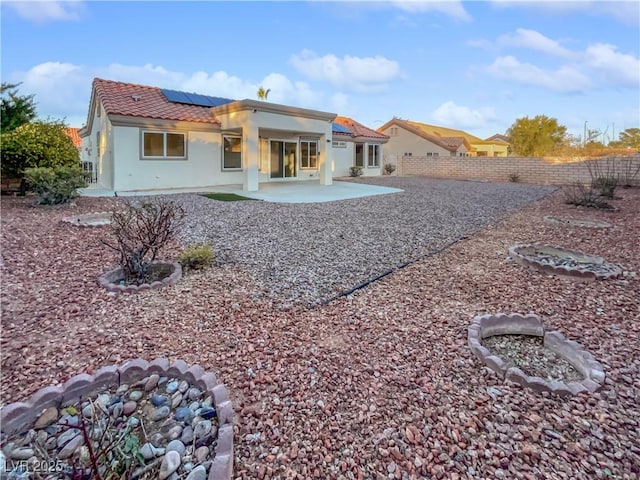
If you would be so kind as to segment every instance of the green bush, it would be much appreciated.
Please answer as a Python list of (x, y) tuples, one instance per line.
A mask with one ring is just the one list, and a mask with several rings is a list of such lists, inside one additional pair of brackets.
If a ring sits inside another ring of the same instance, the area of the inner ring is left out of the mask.
[(1, 134), (0, 147), (2, 164), (1, 169), (2, 176), (6, 178), (22, 178), (26, 168), (47, 167), (74, 166), (78, 164), (80, 160), (78, 150), (71, 139), (65, 131), (65, 126), (63, 122), (40, 121), (22, 125), (16, 129)]
[(351, 166), (350, 169), (349, 173), (351, 177), (358, 177), (362, 175), (363, 173), (363, 167), (361, 166)]
[(38, 195), (40, 204), (45, 204), (49, 205), (66, 203), (79, 196), (77, 189), (86, 187), (88, 185), (85, 172), (78, 166), (61, 166), (53, 168), (43, 167), (29, 168), (24, 171), (24, 176), (27, 183), (34, 192)]
[(384, 170), (383, 170), (386, 175), (390, 175), (395, 172), (396, 168), (396, 165), (391, 163), (386, 163), (384, 166)]
[(188, 247), (179, 257), (179, 262), (185, 270), (200, 270), (210, 266), (212, 263), (214, 258), (214, 254), (211, 246), (208, 242), (203, 244), (195, 244)]

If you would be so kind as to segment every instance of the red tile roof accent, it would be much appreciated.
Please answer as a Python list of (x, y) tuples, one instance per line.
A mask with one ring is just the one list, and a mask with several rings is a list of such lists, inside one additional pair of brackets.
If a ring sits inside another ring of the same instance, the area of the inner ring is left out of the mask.
[(93, 88), (108, 115), (120, 115), (130, 117), (148, 118), (177, 121), (185, 121), (216, 124), (220, 123), (212, 114), (209, 107), (204, 107), (192, 105), (187, 105), (169, 102), (162, 93), (160, 88), (95, 78), (93, 82)]
[(82, 142), (81, 138), (79, 134), (79, 128), (71, 127), (66, 127), (65, 130), (66, 134), (71, 138), (74, 144), (77, 148), (81, 148)]
[[(372, 138), (385, 139), (389, 139), (389, 136), (376, 131), (367, 127), (352, 119), (348, 117), (341, 116), (337, 116), (333, 121), (343, 126), (353, 132), (354, 136), (367, 137)], [(334, 132), (334, 134), (343, 134), (338, 132)]]

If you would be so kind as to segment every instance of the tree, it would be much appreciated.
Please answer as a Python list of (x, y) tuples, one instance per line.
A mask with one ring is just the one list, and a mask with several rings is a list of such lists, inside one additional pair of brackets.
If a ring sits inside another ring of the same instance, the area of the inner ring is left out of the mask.
[(270, 93), (270, 89), (266, 89), (266, 91), (263, 86), (260, 86), (260, 87), (257, 92), (258, 99), (263, 100), (261, 101), (266, 101), (267, 98), (269, 93)]
[(610, 142), (608, 146), (615, 147), (625, 147), (640, 150), (640, 128), (629, 128), (619, 133), (619, 140)]
[[(22, 125), (13, 130), (1, 133), (0, 140), (1, 174), (6, 178), (18, 178), (23, 179), (25, 169), (35, 167), (77, 166), (80, 160), (78, 150), (65, 130), (66, 126), (62, 121), (37, 121)], [(24, 194), (25, 186), (24, 180), (20, 189)]]
[(510, 147), (512, 152), (517, 155), (524, 156), (538, 156), (549, 155), (558, 147), (565, 143), (566, 131), (566, 127), (559, 124), (557, 119), (548, 117), (544, 115), (539, 115), (533, 118), (524, 117), (517, 119), (507, 131), (507, 135), (511, 140)]
[(2, 83), (0, 89), (0, 94), (2, 95), (0, 117), (0, 131), (4, 132), (13, 130), (33, 120), (36, 116), (36, 109), (33, 95), (22, 96), (18, 94), (17, 87), (21, 84), (14, 84)]

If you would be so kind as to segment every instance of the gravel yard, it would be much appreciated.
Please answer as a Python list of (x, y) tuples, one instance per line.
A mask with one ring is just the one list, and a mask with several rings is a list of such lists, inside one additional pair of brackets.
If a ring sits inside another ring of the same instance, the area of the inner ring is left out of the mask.
[[(414, 178), (387, 177), (368, 181), (406, 189), (405, 193), (323, 204), (276, 205), (259, 202), (218, 203), (198, 196), (178, 196), (189, 210), (191, 226), (183, 241), (210, 240), (219, 258), (215, 269), (186, 275), (175, 287), (116, 297), (97, 287), (96, 277), (113, 263), (112, 255), (100, 242), (102, 228), (78, 228), (59, 221), (64, 216), (109, 210), (123, 199), (80, 198), (76, 208), (34, 208), (27, 199), (2, 197), (2, 374), (0, 397), (3, 404), (25, 398), (42, 386), (63, 382), (75, 374), (134, 357), (182, 359), (216, 372), (228, 388), (236, 410), (234, 479), (410, 479), (433, 478), (462, 479), (504, 478), (547, 479), (640, 478), (640, 189), (619, 189), (615, 213), (564, 206), (560, 191), (543, 198), (550, 189), (516, 184), (489, 184)], [(604, 365), (607, 379), (600, 393), (567, 398), (537, 394), (501, 380), (473, 357), (466, 344), (466, 330), (474, 316), (486, 313), (534, 311), (547, 326), (582, 344)], [(625, 269), (622, 279), (584, 283), (534, 272), (506, 260), (509, 245), (535, 241), (602, 256)], [(468, 237), (436, 255), (427, 256), (349, 296), (312, 309), (304, 306), (329, 297), (403, 263), (443, 247), (461, 237)], [(544, 223), (546, 215), (602, 220), (613, 226), (605, 230)], [(183, 247), (174, 244), (168, 254), (176, 254)]]
[(399, 193), (324, 203), (296, 204), (271, 203), (258, 201), (232, 202), (217, 202), (198, 195), (175, 195), (189, 213), (188, 224), (182, 241), (211, 242), (220, 262), (249, 269), (256, 277), (255, 292), (279, 303), (312, 305), (325, 301), (398, 267), (432, 252), (495, 222), (500, 217), (551, 192), (554, 188), (509, 184), (496, 184), (411, 178), (386, 177), (366, 180), (371, 183), (404, 189)]

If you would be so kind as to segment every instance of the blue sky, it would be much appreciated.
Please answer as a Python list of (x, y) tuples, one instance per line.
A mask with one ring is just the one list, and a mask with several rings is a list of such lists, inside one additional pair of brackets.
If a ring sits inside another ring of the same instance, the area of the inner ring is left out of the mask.
[(606, 139), (626, 128), (640, 127), (640, 2), (578, 1), (432, 1), (394, 1), (364, 2), (192, 2), (2, 1), (1, 8), (2, 82), (22, 82), (21, 93), (35, 94), (40, 117), (65, 118), (71, 126), (81, 126), (86, 120), (92, 78), (97, 77), (239, 99), (254, 98), (260, 85), (270, 89), (269, 101), (339, 113), (376, 128), (393, 116), (465, 130), (483, 138), (496, 133), (504, 133), (516, 118), (541, 114), (556, 118), (573, 134), (582, 135), (586, 121), (588, 129), (599, 129)]

